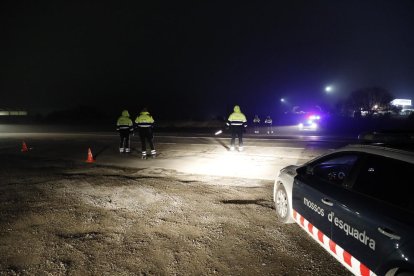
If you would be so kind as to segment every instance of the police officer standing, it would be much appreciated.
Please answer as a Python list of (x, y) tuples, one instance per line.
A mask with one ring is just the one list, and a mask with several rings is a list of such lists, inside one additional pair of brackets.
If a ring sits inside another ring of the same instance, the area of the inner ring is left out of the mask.
[(140, 138), (141, 144), (142, 154), (142, 158), (145, 159), (147, 158), (146, 145), (147, 141), (148, 142), (151, 150), (150, 154), (153, 158), (156, 156), (156, 152), (153, 141), (153, 130), (154, 120), (153, 118), (148, 111), (147, 108), (143, 108), (140, 113), (135, 120), (136, 127), (138, 130)]
[(240, 107), (238, 105), (234, 105), (234, 112), (229, 115), (226, 125), (230, 128), (231, 132), (231, 145), (230, 150), (233, 151), (235, 150), (235, 139), (237, 135), (238, 139), (239, 144), (238, 149), (239, 151), (243, 151), (243, 134), (244, 130), (247, 126), (247, 121), (245, 116), (241, 111)]
[(270, 116), (267, 116), (265, 120), (265, 122), (264, 122), (267, 127), (267, 134), (273, 134), (272, 124), (272, 120)]
[(258, 134), (259, 133), (260, 119), (257, 114), (256, 116), (255, 114), (254, 120), (253, 118), (254, 129), (254, 133)]
[(133, 133), (133, 123), (130, 117), (128, 110), (123, 110), (121, 115), (118, 119), (116, 125), (116, 130), (119, 132), (120, 138), (119, 152), (122, 153), (124, 152), (129, 153), (130, 151), (130, 134)]

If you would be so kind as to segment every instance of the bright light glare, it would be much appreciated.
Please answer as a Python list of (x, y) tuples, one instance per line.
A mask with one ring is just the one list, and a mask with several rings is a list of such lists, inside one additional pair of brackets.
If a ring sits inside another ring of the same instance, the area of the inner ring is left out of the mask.
[(392, 105), (401, 106), (410, 106), (412, 105), (412, 101), (409, 99), (394, 99), (391, 103)]
[(318, 124), (311, 120), (308, 120), (305, 126), (303, 123), (299, 123), (298, 126), (299, 129), (302, 130), (306, 129), (310, 130), (314, 130), (318, 129)]
[(312, 115), (308, 118), (311, 120), (319, 120), (320, 118), (320, 116), (318, 115)]
[(252, 178), (256, 177), (255, 172), (257, 175), (257, 170), (263, 169), (260, 166), (256, 168), (254, 165), (252, 168), (252, 162), (251, 157), (243, 152), (238, 152), (236, 146), (236, 151), (232, 152), (224, 152), (217, 154), (212, 154), (208, 160), (200, 158), (199, 161), (196, 157), (191, 163), (186, 163), (185, 168), (180, 168), (181, 171), (186, 171), (197, 174), (212, 175), (219, 175), (226, 176)]
[(325, 89), (326, 92), (328, 93), (333, 91), (333, 87), (331, 86), (326, 86)]
[(215, 135), (218, 135), (222, 133), (222, 130), (220, 130), (216, 132)]

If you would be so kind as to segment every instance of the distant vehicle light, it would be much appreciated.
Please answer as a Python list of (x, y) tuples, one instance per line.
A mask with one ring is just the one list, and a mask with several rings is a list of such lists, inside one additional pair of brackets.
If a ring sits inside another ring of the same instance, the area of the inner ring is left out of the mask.
[(311, 120), (307, 120), (307, 121), (303, 123), (299, 123), (298, 126), (299, 130), (317, 130), (318, 128), (318, 124), (315, 122)]
[(318, 115), (310, 115), (309, 118), (311, 120), (320, 120), (320, 116)]

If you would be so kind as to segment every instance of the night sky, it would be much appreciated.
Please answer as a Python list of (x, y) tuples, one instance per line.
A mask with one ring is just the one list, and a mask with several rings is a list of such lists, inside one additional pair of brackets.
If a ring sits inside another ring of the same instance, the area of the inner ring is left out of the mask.
[[(110, 1), (17, 1), (1, 1), (0, 8), (0, 108), (22, 108), (32, 111), (46, 112), (86, 105), (117, 113), (125, 107), (135, 114), (142, 106), (148, 106), (152, 112), (164, 117), (213, 117), (227, 114), (234, 104), (239, 104), (246, 114), (271, 114), (286, 107), (279, 101), (282, 96), (292, 105), (334, 103), (360, 88), (378, 86), (389, 90), (394, 96), (414, 99), (414, 0), (372, 0), (234, 1)], [(324, 91), (325, 85), (333, 85), (334, 91), (328, 96)]]

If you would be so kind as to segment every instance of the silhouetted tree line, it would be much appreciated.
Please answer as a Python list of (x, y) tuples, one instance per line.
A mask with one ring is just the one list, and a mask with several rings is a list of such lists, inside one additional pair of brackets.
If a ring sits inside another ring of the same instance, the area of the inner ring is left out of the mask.
[[(367, 112), (371, 115), (377, 110), (385, 110), (397, 112), (396, 108), (391, 106), (390, 103), (394, 98), (392, 94), (386, 89), (379, 87), (366, 87), (353, 91), (345, 100), (341, 101), (337, 104), (337, 110), (339, 110), (341, 114), (348, 115), (356, 112), (357, 115), (361, 115), (358, 112), (363, 111)], [(374, 106), (378, 106), (375, 110)]]

